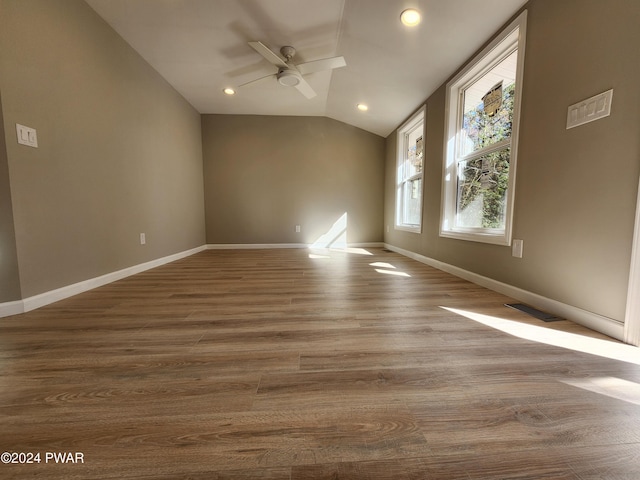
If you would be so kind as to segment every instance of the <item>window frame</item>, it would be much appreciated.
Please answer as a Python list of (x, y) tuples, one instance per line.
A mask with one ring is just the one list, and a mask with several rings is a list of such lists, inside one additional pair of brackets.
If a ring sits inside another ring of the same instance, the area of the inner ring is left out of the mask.
[[(468, 63), (446, 86), (444, 153), (442, 188), (442, 203), (440, 229), (440, 236), (478, 242), (511, 246), (514, 211), (515, 186), (522, 91), (524, 67), (527, 11), (525, 9), (518, 17), (497, 35), (495, 39)], [(478, 154), (479, 151), (472, 154), (461, 155), (460, 135), (461, 121), (464, 111), (464, 93), (467, 88), (488, 72), (515, 50), (518, 52), (516, 71), (513, 119), (510, 139), (486, 147), (481, 150), (485, 155), (497, 151), (506, 147), (510, 147), (509, 174), (505, 203), (505, 229), (456, 226), (458, 186), (458, 162), (463, 158)]]
[[(396, 169), (395, 184), (396, 192), (395, 197), (396, 199), (394, 229), (399, 230), (417, 233), (422, 233), (422, 221), (424, 197), (424, 177), (426, 154), (426, 103), (412, 114), (410, 118), (406, 121), (398, 128), (397, 139)], [(410, 176), (404, 176), (400, 179), (400, 173), (404, 168), (405, 157), (408, 147), (406, 143), (408, 133), (414, 131), (419, 123), (422, 123), (423, 155), (421, 173)], [(402, 194), (402, 185), (409, 181), (414, 181), (419, 178), (421, 181), (421, 189), (419, 203), (420, 208), (418, 224), (403, 223), (404, 217), (402, 211), (404, 207), (404, 202)]]

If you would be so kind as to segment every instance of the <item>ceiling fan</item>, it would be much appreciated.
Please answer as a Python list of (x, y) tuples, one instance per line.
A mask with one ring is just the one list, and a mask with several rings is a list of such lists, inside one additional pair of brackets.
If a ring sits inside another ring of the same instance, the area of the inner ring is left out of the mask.
[(253, 80), (240, 85), (242, 87), (269, 77), (275, 77), (280, 84), (286, 86), (294, 87), (308, 99), (315, 97), (316, 93), (302, 75), (338, 68), (346, 66), (346, 60), (341, 56), (307, 62), (295, 65), (292, 60), (296, 52), (295, 48), (290, 46), (283, 46), (280, 50), (282, 57), (278, 55), (260, 41), (253, 41), (248, 44), (268, 61), (272, 64), (279, 68), (277, 73)]

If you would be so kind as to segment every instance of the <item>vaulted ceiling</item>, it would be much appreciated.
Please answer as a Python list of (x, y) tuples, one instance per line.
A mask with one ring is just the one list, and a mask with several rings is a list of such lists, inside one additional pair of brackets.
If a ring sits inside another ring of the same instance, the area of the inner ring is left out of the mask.
[[(201, 113), (314, 116), (327, 116), (385, 137), (401, 123), (524, 4), (524, 0), (86, 0), (92, 7), (179, 92)], [(277, 69), (248, 45), (249, 41), (260, 41), (277, 53), (285, 45), (296, 47), (295, 64), (341, 55), (346, 59), (346, 67), (309, 74), (304, 77), (318, 95), (308, 100), (297, 89), (280, 85), (273, 76), (239, 88), (246, 82), (275, 73)], [(412, 29), (399, 22), (400, 13), (411, 6), (422, 13), (422, 23)], [(235, 87), (236, 95), (228, 96), (222, 92), (225, 87)], [(357, 103), (365, 103), (370, 109), (363, 113), (356, 108)]]

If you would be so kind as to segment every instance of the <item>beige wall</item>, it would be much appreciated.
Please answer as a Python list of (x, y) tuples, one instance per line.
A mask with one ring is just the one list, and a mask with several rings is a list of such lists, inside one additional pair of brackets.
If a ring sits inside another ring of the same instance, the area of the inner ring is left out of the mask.
[[(623, 322), (626, 298), (640, 161), (640, 99), (639, 95), (640, 73), (637, 50), (640, 40), (640, 3), (635, 0), (614, 0), (606, 2), (606, 9), (600, 0), (529, 1), (520, 144), (515, 204), (514, 238), (524, 239), (524, 258), (512, 258), (510, 248), (438, 237), (440, 214), (445, 90), (444, 85), (428, 99), (425, 183), (424, 233), (420, 235), (393, 231), (395, 132), (387, 138), (385, 202), (385, 222), (393, 230), (384, 237), (388, 243), (567, 304)], [(614, 92), (611, 116), (570, 130), (565, 129), (567, 106), (612, 88)]]
[[(21, 298), (14, 227), (8, 168), (6, 151), (6, 147), (4, 135), (0, 135), (0, 303), (5, 302), (15, 301)], [(4, 132), (4, 126), (2, 115), (0, 115), (0, 132)], [(0, 112), (2, 112), (2, 100), (0, 95)]]
[[(82, 0), (1, 0), (0, 51), (0, 81), (7, 153), (22, 296), (27, 297), (202, 245), (205, 238), (200, 115), (180, 96)], [(16, 144), (15, 123), (20, 123), (37, 129), (39, 148), (35, 149)], [(147, 245), (139, 245), (140, 232), (146, 233)]]
[[(382, 242), (384, 162), (384, 138), (334, 120), (320, 117), (282, 117), (238, 115), (204, 115), (202, 120), (207, 236), (207, 243), (216, 244), (312, 243), (329, 231), (334, 223), (346, 212), (348, 221), (347, 238), (349, 243)], [(301, 225), (301, 233), (295, 233), (295, 225)]]

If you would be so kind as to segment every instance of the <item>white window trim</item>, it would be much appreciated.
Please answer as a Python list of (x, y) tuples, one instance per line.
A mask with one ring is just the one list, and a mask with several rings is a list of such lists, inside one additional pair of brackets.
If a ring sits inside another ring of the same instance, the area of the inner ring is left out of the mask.
[[(425, 184), (424, 177), (426, 154), (426, 104), (421, 107), (406, 121), (398, 128), (397, 140), (397, 148), (395, 186), (395, 196), (396, 200), (394, 228), (398, 230), (418, 233), (422, 233), (422, 221)], [(404, 157), (406, 150), (406, 146), (403, 140), (406, 132), (412, 130), (419, 121), (423, 123), (423, 164), (420, 176), (422, 180), (422, 188), (420, 202), (420, 224), (414, 225), (404, 224), (400, 223), (401, 215), (402, 202), (398, 194), (398, 174), (399, 164), (404, 161)]]
[[(440, 236), (465, 240), (502, 245), (511, 245), (514, 208), (515, 185), (522, 90), (524, 67), (527, 10), (525, 10), (507, 27), (460, 72), (446, 85), (445, 117), (444, 160), (442, 191), (442, 204), (440, 228)], [(457, 143), (458, 120), (464, 107), (462, 96), (464, 89), (514, 50), (517, 45), (518, 52), (514, 109), (512, 127), (508, 185), (507, 189), (505, 225), (504, 230), (500, 229), (463, 228), (454, 226), (457, 202), (456, 151), (459, 147)], [(515, 42), (506, 40), (515, 34), (517, 30), (518, 36)]]

